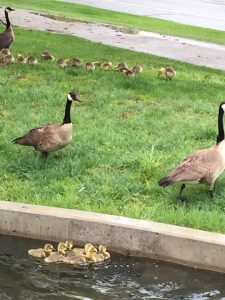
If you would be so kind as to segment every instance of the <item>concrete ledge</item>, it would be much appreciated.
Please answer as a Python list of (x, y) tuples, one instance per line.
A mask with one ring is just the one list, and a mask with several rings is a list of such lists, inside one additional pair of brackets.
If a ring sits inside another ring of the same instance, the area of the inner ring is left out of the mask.
[(223, 272), (225, 272), (225, 235), (171, 225), (110, 215), (67, 209), (0, 201), (0, 234), (6, 234), (53, 241), (72, 239), (79, 245), (89, 241), (95, 244), (105, 243), (110, 250), (130, 255), (141, 256), (171, 261), (176, 263)]

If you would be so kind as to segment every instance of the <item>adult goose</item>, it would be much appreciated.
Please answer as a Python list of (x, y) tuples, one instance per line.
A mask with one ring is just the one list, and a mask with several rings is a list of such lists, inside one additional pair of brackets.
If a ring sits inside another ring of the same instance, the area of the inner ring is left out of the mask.
[(47, 157), (48, 153), (59, 150), (69, 145), (72, 139), (72, 124), (70, 114), (70, 112), (72, 101), (80, 101), (78, 97), (75, 92), (70, 92), (67, 96), (65, 111), (63, 122), (61, 125), (57, 124), (49, 124), (39, 127), (34, 128), (24, 135), (13, 140), (13, 143), (22, 145), (27, 146), (32, 146), (38, 151), (42, 152), (43, 157)]
[(209, 188), (209, 192), (212, 197), (214, 184), (216, 180), (225, 169), (225, 148), (224, 133), (223, 118), (225, 107), (225, 101), (220, 104), (219, 108), (218, 117), (218, 133), (216, 141), (216, 144), (209, 148), (204, 149), (194, 152), (185, 158), (168, 176), (163, 178), (158, 182), (160, 186), (165, 187), (178, 182), (182, 183), (179, 194), (177, 198), (183, 201), (187, 199), (181, 195), (185, 187), (185, 183), (202, 183), (206, 184)]
[(4, 32), (0, 33), (0, 50), (4, 48), (10, 48), (14, 40), (14, 35), (13, 31), (9, 18), (8, 14), (10, 11), (14, 11), (15, 10), (9, 7), (6, 7), (4, 11), (5, 13), (6, 24), (4, 24), (6, 27)]

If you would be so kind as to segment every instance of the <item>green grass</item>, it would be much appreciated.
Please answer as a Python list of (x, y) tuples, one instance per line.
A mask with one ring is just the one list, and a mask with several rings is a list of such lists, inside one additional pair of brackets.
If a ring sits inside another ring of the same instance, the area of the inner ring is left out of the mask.
[(11, 6), (17, 8), (25, 8), (40, 12), (46, 12), (88, 21), (105, 23), (119, 25), (133, 28), (177, 36), (190, 38), (225, 44), (225, 35), (224, 31), (204, 28), (186, 25), (171, 21), (148, 17), (116, 12), (84, 5), (63, 2), (55, 0), (15, 0), (0, 0), (0, 5)]
[[(221, 176), (216, 183), (216, 194), (213, 200), (209, 199), (206, 187), (201, 185), (187, 187), (184, 194), (189, 198), (187, 204), (181, 204), (175, 199), (179, 186), (174, 186), (163, 189), (158, 186), (157, 181), (166, 174), (190, 152), (213, 144), (216, 138), (218, 105), (225, 95), (224, 72), (191, 65), (149, 55), (93, 43), (75, 37), (15, 29), (16, 41), (12, 52), (38, 55), (43, 50), (51, 51), (57, 58), (62, 57), (77, 56), (84, 60), (110, 60), (115, 64), (124, 60), (131, 66), (137, 62), (144, 66), (144, 72), (133, 78), (127, 78), (114, 71), (97, 70), (92, 73), (80, 68), (69, 68), (61, 70), (54, 62), (42, 62), (36, 66), (20, 65), (16, 64), (0, 68), (0, 136), (0, 194), (2, 200), (13, 200), (22, 202), (88, 210), (187, 226), (221, 232), (225, 232), (225, 176)], [(40, 154), (31, 148), (12, 144), (11, 141), (35, 126), (52, 122), (62, 122), (66, 97), (69, 90), (76, 90), (83, 103), (75, 103), (72, 108), (72, 117), (74, 125), (73, 140), (70, 146), (48, 157), (47, 161), (42, 160)], [(170, 83), (163, 78), (157, 78), (157, 69), (165, 65), (172, 65), (177, 71), (177, 77)]]

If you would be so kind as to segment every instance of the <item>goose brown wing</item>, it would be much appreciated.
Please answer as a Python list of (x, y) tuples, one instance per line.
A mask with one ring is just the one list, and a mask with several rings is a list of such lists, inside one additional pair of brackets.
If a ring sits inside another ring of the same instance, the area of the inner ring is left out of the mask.
[(53, 139), (55, 130), (59, 125), (52, 124), (49, 124), (42, 126), (31, 129), (29, 132), (22, 136), (12, 141), (18, 144), (29, 146), (33, 146), (38, 150), (42, 150), (42, 146), (43, 147), (47, 146), (45, 145), (50, 143), (48, 142)]
[(0, 33), (0, 50), (4, 48), (9, 48), (14, 40), (14, 37), (13, 32), (11, 26), (9, 28), (4, 31)]
[(217, 155), (219, 155), (215, 150), (211, 149), (204, 149), (193, 153), (183, 160), (175, 169), (175, 170), (170, 173), (168, 177), (170, 181), (174, 182), (181, 181), (198, 181), (202, 179), (208, 175), (213, 167), (213, 165), (214, 161), (218, 159)]

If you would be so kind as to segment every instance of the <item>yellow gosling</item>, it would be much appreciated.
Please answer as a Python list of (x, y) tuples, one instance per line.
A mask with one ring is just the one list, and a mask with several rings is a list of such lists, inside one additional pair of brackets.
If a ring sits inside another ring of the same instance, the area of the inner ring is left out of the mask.
[(54, 249), (54, 248), (51, 244), (47, 244), (42, 248), (32, 249), (28, 250), (28, 254), (32, 256), (42, 258), (46, 257), (50, 255)]
[(66, 263), (78, 265), (83, 265), (87, 263), (87, 258), (83, 255), (82, 254), (80, 255), (68, 256), (63, 258), (63, 262)]
[(97, 250), (93, 245), (92, 247), (90, 247), (86, 250), (86, 254), (85, 257), (86, 257), (88, 262), (95, 262), (93, 263), (97, 262), (97, 256), (96, 258)]
[(63, 261), (64, 257), (66, 254), (67, 248), (65, 244), (66, 243), (60, 242), (58, 245), (57, 252), (51, 252), (49, 256), (44, 259), (44, 261), (48, 263), (57, 262)]
[(102, 245), (100, 245), (99, 248), (99, 254), (100, 252), (103, 256), (105, 260), (106, 259), (110, 258), (110, 254), (111, 253), (107, 252), (107, 250), (106, 246)]

